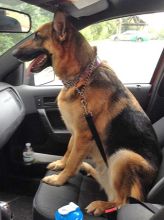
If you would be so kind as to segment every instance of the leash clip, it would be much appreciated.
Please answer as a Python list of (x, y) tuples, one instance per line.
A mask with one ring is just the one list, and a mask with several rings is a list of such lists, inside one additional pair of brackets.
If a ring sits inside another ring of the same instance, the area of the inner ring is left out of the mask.
[(87, 103), (85, 99), (81, 98), (81, 103), (84, 110), (84, 115), (87, 115), (88, 114)]
[(93, 116), (92, 112), (89, 112), (87, 106), (88, 103), (87, 102), (84, 98), (81, 98), (81, 104), (84, 111), (83, 115), (84, 113), (84, 116), (90, 115), (91, 116)]

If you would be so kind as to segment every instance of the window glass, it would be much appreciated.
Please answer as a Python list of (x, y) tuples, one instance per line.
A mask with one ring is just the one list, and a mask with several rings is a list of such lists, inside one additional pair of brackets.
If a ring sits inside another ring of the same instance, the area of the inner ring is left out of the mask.
[[(164, 13), (155, 13), (143, 15), (139, 15), (115, 19), (102, 22), (92, 25), (80, 31), (86, 38), (92, 46), (97, 46), (98, 56), (101, 60), (106, 60), (116, 73), (123, 83), (149, 83), (153, 74), (154, 70), (164, 46)], [(17, 43), (29, 35), (40, 26), (45, 23), (51, 21), (53, 17), (53, 13), (51, 13), (38, 7), (17, 0), (9, 1), (2, 0), (0, 4), (0, 7), (6, 7), (25, 12), (30, 14), (32, 18), (32, 28), (31, 33), (26, 34), (14, 33), (6, 34), (0, 33), (0, 56)], [(54, 79), (54, 73), (52, 67), (51, 66), (39, 73), (29, 75), (28, 71), (25, 71), (25, 78), (24, 83), (38, 86), (41, 85), (62, 85), (61, 81), (56, 76)], [(25, 66), (28, 67), (29, 63), (28, 61)]]
[(106, 60), (118, 76), (123, 83), (149, 83), (164, 46), (164, 13), (153, 13), (151, 14), (139, 15), (127, 17), (106, 21), (96, 24), (90, 26), (82, 30), (81, 33), (87, 38), (91, 45), (97, 46), (98, 56), (101, 60)]
[[(123, 83), (150, 83), (151, 78), (164, 46), (164, 13), (151, 13), (153, 14), (138, 15), (115, 19), (97, 23), (86, 28), (80, 31), (86, 38), (92, 46), (97, 46), (98, 56), (100, 60), (104, 60), (108, 62), (108, 63)], [(41, 85), (62, 85), (61, 81), (56, 78), (48, 83), (44, 82), (44, 78), (47, 79), (46, 75), (48, 70), (49, 78), (51, 78), (54, 74), (52, 68), (47, 68), (49, 69), (39, 74), (35, 75), (34, 77), (36, 85), (39, 85), (39, 81)]]

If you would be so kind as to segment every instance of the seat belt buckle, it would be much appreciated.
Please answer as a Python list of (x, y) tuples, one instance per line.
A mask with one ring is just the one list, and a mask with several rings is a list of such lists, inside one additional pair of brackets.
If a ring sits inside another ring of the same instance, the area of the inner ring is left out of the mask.
[(109, 209), (107, 209), (105, 210), (103, 216), (107, 218), (108, 219), (116, 219), (117, 213), (118, 208), (117, 207), (113, 207)]
[(118, 210), (116, 207), (112, 207), (112, 208), (105, 210), (105, 212), (103, 213), (107, 214), (115, 212)]

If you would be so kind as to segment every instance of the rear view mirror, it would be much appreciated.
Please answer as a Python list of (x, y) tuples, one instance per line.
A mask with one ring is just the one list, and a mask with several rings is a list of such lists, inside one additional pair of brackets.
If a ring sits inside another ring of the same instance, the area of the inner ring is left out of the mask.
[(0, 6), (0, 32), (13, 33), (26, 33), (30, 31), (31, 27), (31, 19), (29, 15), (23, 12), (16, 11), (11, 9), (1, 8)]

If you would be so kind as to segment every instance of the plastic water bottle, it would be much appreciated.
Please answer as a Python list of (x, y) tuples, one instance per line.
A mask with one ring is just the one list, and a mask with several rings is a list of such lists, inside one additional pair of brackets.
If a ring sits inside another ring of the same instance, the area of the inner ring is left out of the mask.
[(27, 165), (31, 165), (34, 161), (34, 152), (31, 146), (31, 143), (26, 143), (25, 146), (25, 148), (23, 152), (23, 160), (26, 166)]
[(69, 204), (58, 209), (55, 213), (55, 220), (83, 220), (83, 214), (81, 210), (80, 211), (80, 207), (75, 204), (76, 203), (70, 202)]

